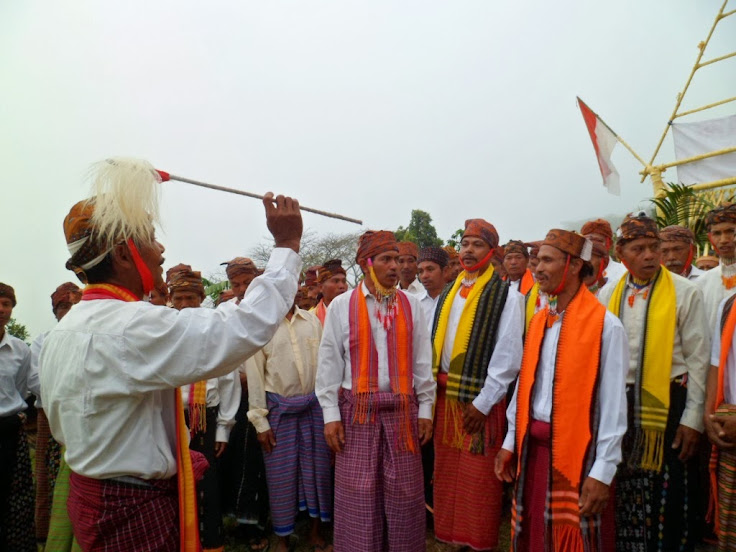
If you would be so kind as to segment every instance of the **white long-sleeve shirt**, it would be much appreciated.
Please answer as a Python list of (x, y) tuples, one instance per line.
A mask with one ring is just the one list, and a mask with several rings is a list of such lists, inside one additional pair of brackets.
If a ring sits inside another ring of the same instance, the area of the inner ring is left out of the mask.
[(6, 329), (0, 343), (0, 417), (12, 416), (26, 409), (27, 405), (25, 399), (28, 389), (28, 381), (31, 359), (31, 353), (29, 347), (22, 340), (10, 335)]
[[(722, 301), (736, 293), (736, 287), (727, 289), (723, 283), (723, 265), (719, 264), (718, 266), (708, 271), (706, 271), (693, 282), (703, 293), (704, 303), (708, 327), (709, 332), (715, 327), (716, 319), (718, 315), (718, 308)], [(733, 268), (726, 267), (729, 272), (733, 272)]]
[(435, 313), (439, 298), (441, 294), (439, 294), (434, 298), (430, 297), (429, 293), (425, 289), (420, 293), (416, 295), (424, 312), (430, 334), (431, 334)]
[(170, 309), (143, 302), (125, 302), (114, 300), (83, 301), (74, 307), (47, 336), (41, 354), (41, 391), (52, 434), (66, 446), (66, 461), (74, 472), (94, 479), (133, 476), (145, 479), (168, 478), (176, 474), (175, 388), (230, 373), (271, 339), (280, 322), (293, 303), (302, 260), (291, 249), (274, 249), (264, 274), (254, 280), (241, 304), (226, 303), (215, 309)]
[(248, 397), (249, 403), (248, 418), (259, 433), (269, 430), (270, 426), (268, 419), (267, 392), (275, 393), (283, 397), (290, 397), (309, 394), (314, 391), (318, 362), (318, 352), (322, 331), (321, 323), (314, 313), (297, 308), (290, 319), (284, 318), (272, 340), (258, 352), (246, 361), (245, 368), (248, 384)]
[[(215, 442), (228, 442), (230, 433), (235, 423), (235, 419), (241, 400), (242, 390), (237, 368), (233, 371), (217, 378), (211, 378), (206, 381), (206, 404), (207, 408), (218, 407), (216, 435)], [(188, 404), (190, 385), (181, 386), (182, 400), (184, 405)]]
[[(323, 410), (324, 422), (328, 423), (341, 420), (338, 402), (339, 388), (352, 389), (351, 360), (349, 346), (349, 305), (351, 292), (340, 295), (333, 300), (328, 310), (319, 351), (315, 393)], [(406, 293), (412, 311), (413, 329), (413, 363), (414, 388), (418, 401), (418, 417), (431, 420), (436, 390), (436, 384), (433, 377), (431, 363), (432, 355), (430, 337), (423, 311), (416, 297), (410, 293)], [(378, 357), (378, 385), (381, 392), (391, 391), (388, 369), (387, 333), (375, 314), (375, 299), (363, 282), (358, 290), (365, 295), (373, 337)]]
[[(671, 380), (687, 373), (687, 394), (686, 405), (680, 423), (698, 431), (703, 432), (703, 413), (705, 394), (705, 382), (710, 363), (711, 340), (709, 327), (706, 318), (702, 294), (695, 284), (676, 274), (672, 274), (676, 300), (676, 328), (672, 352), (662, 350), (661, 354), (672, 354)], [(644, 328), (650, 294), (639, 293), (634, 301), (634, 306), (630, 308), (627, 299), (634, 289), (627, 275), (627, 282), (620, 314), (628, 339), (630, 355), (627, 383), (631, 384), (635, 383), (640, 364), (640, 357), (643, 352)], [(616, 285), (601, 290), (598, 298), (607, 308)]]
[[(727, 359), (724, 374), (724, 401), (728, 404), (736, 404), (736, 354), (733, 353), (736, 351), (736, 332), (731, 343), (725, 344), (730, 349)], [(717, 314), (716, 323), (712, 331), (713, 336), (711, 357), (710, 361), (711, 365), (718, 367), (720, 363), (721, 347), (724, 346), (721, 341), (721, 329), (723, 309), (728, 298), (725, 298), (719, 305)], [(721, 405), (715, 405), (716, 408)]]
[[(479, 394), (473, 401), (474, 407), (487, 416), (495, 404), (505, 397), (510, 385), (517, 377), (520, 369), (523, 352), (523, 337), (525, 321), (525, 297), (511, 287), (508, 292), (507, 298), (499, 321), (494, 350), (491, 356), (484, 385)], [(457, 331), (466, 301), (458, 290), (450, 309), (448, 324), (442, 349), (440, 369), (444, 372), (449, 372), (452, 351)]]
[(36, 400), (35, 404), (36, 408), (43, 409), (42, 397), (41, 399), (40, 390), (39, 361), (43, 343), (49, 332), (47, 331), (38, 335), (32, 343), (30, 348), (31, 354), (31, 364), (28, 379), (28, 391), (36, 396)]
[[(595, 460), (588, 475), (607, 485), (612, 481), (622, 457), (621, 450), (621, 442), (627, 428), (626, 376), (628, 370), (629, 354), (627, 338), (621, 322), (611, 312), (607, 312), (604, 319), (601, 350), (600, 381), (597, 398), (600, 411)], [(536, 420), (550, 423), (552, 414), (553, 387), (559, 338), (564, 314), (550, 328), (546, 329), (538, 364), (535, 384), (532, 393), (532, 408), (531, 417)], [(508, 430), (502, 448), (515, 452), (515, 429), (518, 385), (507, 411)]]

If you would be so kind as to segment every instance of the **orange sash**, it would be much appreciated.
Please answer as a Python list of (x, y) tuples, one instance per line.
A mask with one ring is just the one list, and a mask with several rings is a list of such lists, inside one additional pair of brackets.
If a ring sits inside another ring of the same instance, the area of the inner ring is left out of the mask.
[[(551, 479), (548, 491), (548, 512), (552, 525), (552, 549), (556, 551), (584, 551), (584, 545), (579, 512), (579, 494), (588, 455), (595, 453), (594, 436), (598, 428), (592, 428), (592, 405), (595, 404), (600, 364), (600, 355), (603, 327), (606, 309), (582, 284), (564, 313), (558, 342), (553, 386)], [(549, 308), (545, 307), (533, 317), (527, 334), (518, 385), (516, 420), (516, 451), (520, 460), (517, 466), (517, 487), (512, 513), (512, 535), (514, 539), (521, 529), (522, 515), (519, 511), (524, 486), (520, 484), (528, 438), (532, 397)]]

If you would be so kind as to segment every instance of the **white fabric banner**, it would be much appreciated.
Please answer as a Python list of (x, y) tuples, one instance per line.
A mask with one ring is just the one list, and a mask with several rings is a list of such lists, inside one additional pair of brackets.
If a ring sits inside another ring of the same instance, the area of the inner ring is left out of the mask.
[[(672, 127), (676, 158), (679, 160), (730, 147), (736, 147), (736, 114), (727, 117), (692, 123), (673, 123)], [(679, 183), (689, 185), (714, 181), (736, 176), (736, 151), (687, 164), (677, 167)]]

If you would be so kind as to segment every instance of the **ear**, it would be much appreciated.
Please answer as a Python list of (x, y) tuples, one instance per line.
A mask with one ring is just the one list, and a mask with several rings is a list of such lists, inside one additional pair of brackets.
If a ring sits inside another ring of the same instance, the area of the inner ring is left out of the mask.
[(583, 260), (577, 257), (575, 257), (571, 259), (570, 266), (570, 272), (575, 275), (577, 276), (580, 272), (583, 266)]
[(124, 242), (115, 246), (111, 251), (112, 263), (116, 273), (127, 272), (132, 268), (135, 269), (135, 263), (128, 247)]
[(358, 263), (360, 267), (363, 274), (366, 275), (368, 274), (368, 267), (367, 260), (365, 259), (361, 259)]

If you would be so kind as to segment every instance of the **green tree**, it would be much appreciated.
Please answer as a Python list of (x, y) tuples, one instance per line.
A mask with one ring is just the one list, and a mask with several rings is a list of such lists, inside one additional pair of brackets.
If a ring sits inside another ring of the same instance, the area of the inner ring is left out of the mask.
[(446, 245), (450, 246), (459, 251), (462, 238), (464, 231), (461, 227), (455, 231), (446, 242)]
[(220, 278), (216, 281), (214, 281), (213, 276), (209, 279), (203, 277), (202, 281), (205, 288), (205, 294), (210, 297), (216, 305), (219, 299), (220, 293), (224, 290), (230, 288), (229, 280), (225, 278), (224, 280)]
[(716, 206), (703, 194), (698, 193), (689, 186), (676, 183), (669, 183), (665, 189), (662, 196), (650, 200), (656, 208), (656, 221), (660, 228), (672, 225), (679, 225), (689, 228), (695, 235), (698, 254), (702, 254), (708, 250), (709, 244), (705, 219), (707, 212)]
[(6, 331), (11, 335), (27, 343), (30, 336), (30, 334), (28, 330), (25, 325), (18, 323), (14, 318), (10, 318), (6, 326)]
[(433, 246), (441, 246), (443, 242), (437, 235), (436, 229), (432, 224), (432, 219), (428, 212), (420, 210), (412, 210), (410, 223), (405, 229), (402, 225), (394, 232), (398, 241), (410, 241), (415, 243), (421, 248)]

